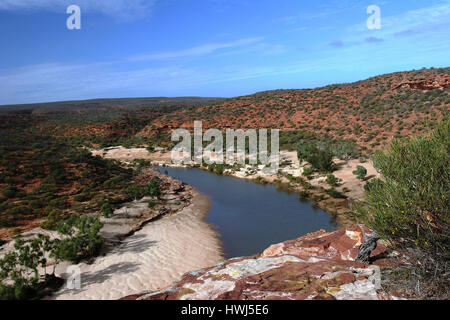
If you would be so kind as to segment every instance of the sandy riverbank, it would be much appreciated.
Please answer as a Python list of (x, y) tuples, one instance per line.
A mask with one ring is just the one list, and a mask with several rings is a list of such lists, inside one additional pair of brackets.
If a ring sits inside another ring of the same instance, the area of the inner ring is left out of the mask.
[[(194, 191), (192, 203), (176, 214), (165, 216), (146, 225), (131, 236), (124, 239), (122, 243), (114, 248), (105, 256), (97, 258), (93, 264), (82, 263), (78, 265), (81, 271), (81, 290), (71, 290), (64, 288), (56, 293), (51, 299), (118, 299), (124, 296), (147, 290), (155, 290), (167, 286), (180, 279), (184, 273), (215, 265), (223, 260), (220, 243), (214, 230), (203, 219), (209, 208), (209, 200), (206, 196)], [(68, 265), (60, 264), (57, 269), (57, 274), (65, 278), (69, 275), (64, 273)]]

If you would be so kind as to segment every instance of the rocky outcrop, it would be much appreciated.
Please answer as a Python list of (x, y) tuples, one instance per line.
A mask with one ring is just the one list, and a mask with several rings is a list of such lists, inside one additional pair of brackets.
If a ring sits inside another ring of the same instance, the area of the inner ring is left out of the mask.
[(135, 179), (138, 184), (143, 185), (147, 184), (151, 179), (156, 178), (158, 179), (160, 188), (164, 194), (168, 194), (172, 195), (177, 194), (182, 191), (183, 191), (186, 185), (181, 181), (175, 179), (169, 176), (162, 174), (158, 171), (154, 169), (143, 169), (139, 175)]
[(426, 79), (414, 81), (405, 81), (398, 84), (393, 88), (392, 87), (392, 91), (397, 89), (400, 88), (406, 88), (420, 90), (425, 90), (442, 89), (450, 87), (450, 76), (446, 75), (442, 75), (435, 78), (430, 79)]
[[(355, 225), (349, 228), (329, 233), (323, 230), (305, 235), (297, 239), (273, 245), (258, 255), (231, 259), (213, 267), (188, 273), (170, 287), (154, 292), (147, 292), (123, 298), (126, 299), (162, 300), (185, 299), (189, 300), (242, 299), (256, 300), (263, 299), (383, 299), (393, 298), (387, 294), (380, 291), (380, 268), (373, 264), (359, 262), (355, 261), (360, 246), (364, 240), (364, 234), (370, 237), (371, 231), (359, 225)], [(371, 254), (373, 260), (383, 255), (386, 251), (386, 247), (379, 243), (377, 247)]]
[[(194, 190), (191, 186), (187, 185), (180, 181), (168, 176), (162, 174), (154, 169), (142, 169), (139, 175), (134, 178), (138, 185), (146, 185), (151, 179), (158, 178), (161, 195), (157, 198), (145, 197), (138, 201), (132, 201), (115, 210), (113, 215), (108, 218), (101, 218), (104, 225), (102, 229), (102, 234), (106, 240), (107, 248), (110, 248), (110, 245), (115, 246), (118, 242), (132, 235), (143, 228), (148, 223), (164, 216), (179, 212), (184, 208), (191, 204)], [(149, 208), (149, 202), (154, 204)]]

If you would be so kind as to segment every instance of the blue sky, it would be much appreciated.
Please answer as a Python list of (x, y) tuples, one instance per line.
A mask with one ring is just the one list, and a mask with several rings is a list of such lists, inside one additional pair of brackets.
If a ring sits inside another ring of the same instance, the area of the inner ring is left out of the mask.
[[(291, 0), (78, 0), (0, 0), (0, 104), (8, 104), (111, 97), (188, 96), (209, 96), (232, 97), (269, 89), (290, 88), (309, 88), (334, 83), (350, 82), (385, 73), (429, 67), (450, 67), (450, 0), (360, 0), (329, 0), (313, 1)], [(66, 26), (66, 7), (76, 3), (81, 9), (81, 30), (68, 30)], [(366, 12), (368, 5), (377, 5), (381, 10), (381, 29), (369, 30), (365, 24), (370, 15)]]

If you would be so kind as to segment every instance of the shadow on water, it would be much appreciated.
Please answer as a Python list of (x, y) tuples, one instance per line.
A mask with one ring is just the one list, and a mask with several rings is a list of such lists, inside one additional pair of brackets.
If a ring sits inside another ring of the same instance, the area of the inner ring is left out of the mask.
[(220, 176), (204, 170), (198, 169), (159, 167), (158, 170), (184, 182), (195, 187), (199, 191), (209, 196), (211, 206), (205, 221), (215, 226), (220, 235), (224, 253), (227, 258), (254, 254), (260, 252), (272, 244), (297, 238), (307, 233), (323, 229), (330, 231), (336, 229), (335, 220), (327, 213), (321, 209), (313, 207), (311, 201), (300, 201), (297, 194), (277, 190), (275, 186), (270, 184), (262, 185), (243, 179), (226, 176)]

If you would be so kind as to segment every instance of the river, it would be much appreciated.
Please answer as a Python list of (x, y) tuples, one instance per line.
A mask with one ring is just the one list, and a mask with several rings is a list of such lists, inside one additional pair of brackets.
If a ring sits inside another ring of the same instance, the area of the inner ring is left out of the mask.
[(194, 168), (190, 169), (185, 168), (157, 167), (159, 171), (167, 174), (192, 186), (210, 198), (211, 205), (205, 221), (211, 224), (219, 234), (225, 257), (227, 258), (251, 255), (260, 252), (273, 244), (288, 240), (297, 238), (307, 233), (323, 229), (327, 231), (332, 231), (336, 229), (337, 225), (333, 218), (323, 210), (314, 207), (310, 201), (300, 201), (297, 194), (277, 190), (273, 184), (261, 185), (245, 179), (227, 176), (220, 176), (204, 170)]

